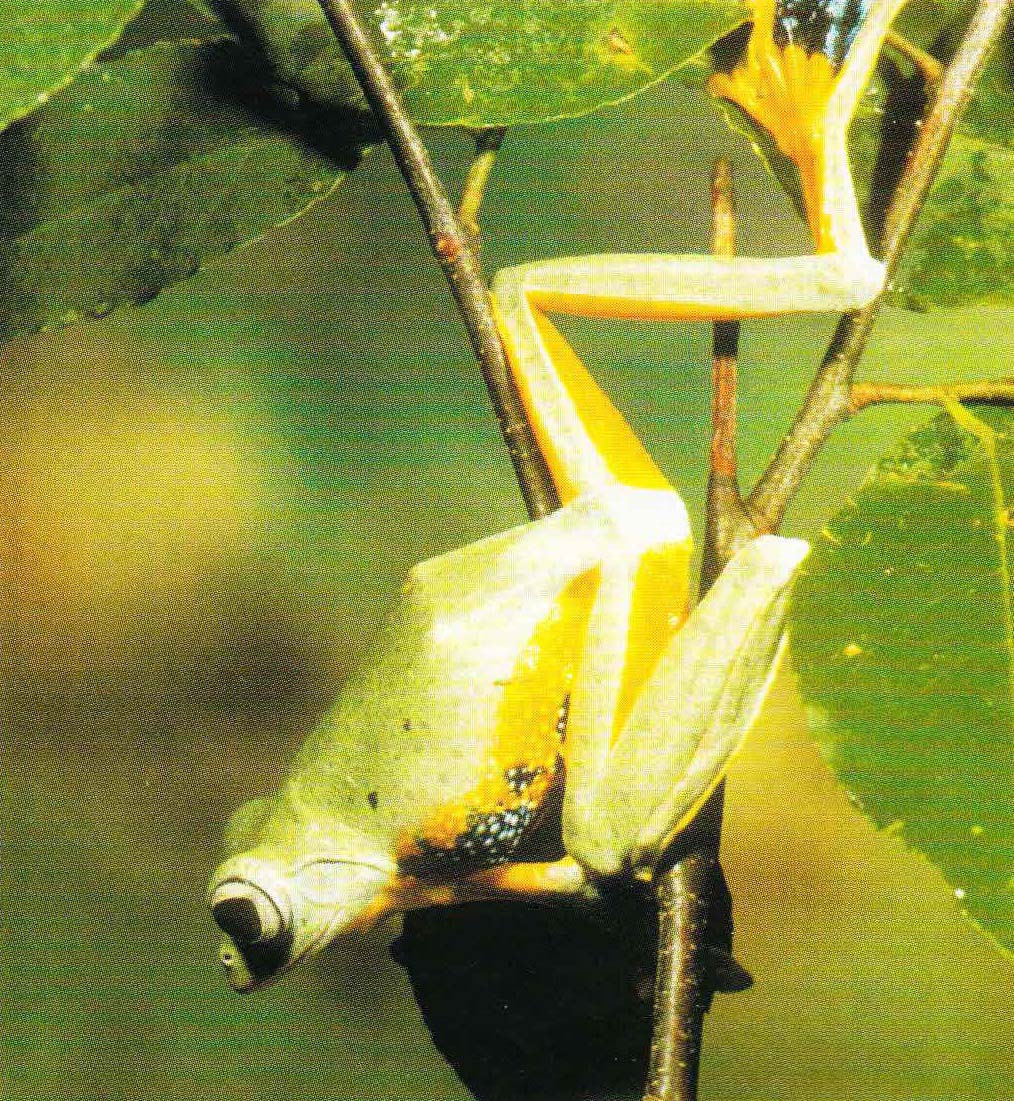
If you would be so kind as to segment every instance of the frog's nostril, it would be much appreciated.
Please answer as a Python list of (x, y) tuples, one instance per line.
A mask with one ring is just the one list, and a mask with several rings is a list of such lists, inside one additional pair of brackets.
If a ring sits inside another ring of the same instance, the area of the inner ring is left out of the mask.
[(219, 885), (212, 894), (211, 909), (215, 920), (225, 933), (237, 943), (243, 945), (266, 944), (275, 940), (286, 931), (287, 923), (281, 908), (265, 891), (249, 883), (237, 881), (230, 881)]

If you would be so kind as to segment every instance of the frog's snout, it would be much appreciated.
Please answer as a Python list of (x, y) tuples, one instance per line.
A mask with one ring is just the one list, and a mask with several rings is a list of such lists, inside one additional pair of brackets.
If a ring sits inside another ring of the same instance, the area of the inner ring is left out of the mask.
[(213, 917), (225, 934), (241, 947), (270, 944), (280, 939), (291, 926), (291, 907), (287, 898), (280, 898), (251, 883), (240, 880), (230, 880), (218, 885), (212, 893), (210, 904)]
[(212, 916), (224, 934), (220, 958), (230, 985), (237, 991), (248, 991), (262, 985), (287, 968), (291, 961), (295, 927), (292, 903), (282, 877), (270, 874), (270, 869), (243, 866), (224, 869), (225, 873), (213, 883), (208, 899)]

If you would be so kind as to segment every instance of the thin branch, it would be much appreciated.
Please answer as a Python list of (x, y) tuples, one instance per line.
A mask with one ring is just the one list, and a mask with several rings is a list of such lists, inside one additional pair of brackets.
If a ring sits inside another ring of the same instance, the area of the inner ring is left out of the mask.
[(511, 375), (493, 317), (487, 289), (473, 249), (432, 166), (429, 156), (388, 74), (367, 37), (360, 20), (349, 0), (319, 0), (319, 5), (341, 45), (410, 190), (430, 240), (431, 247), (447, 279), (462, 316), (485, 380), (530, 517), (542, 517), (559, 506), (557, 495)]
[[(714, 987), (709, 968), (709, 918), (714, 894), (721, 874), (719, 858), (725, 786), (719, 785), (691, 827), (680, 838), (678, 851), (670, 855), (671, 864), (655, 877), (659, 925), (651, 1049), (645, 1101), (693, 1101), (697, 1093), (704, 1018)], [(737, 480), (736, 417), (737, 366), (739, 325), (729, 321), (714, 324), (713, 345), (712, 434), (701, 586), (703, 596), (742, 540), (755, 534), (744, 511)], [(728, 160), (715, 163), (711, 188), (712, 220), (712, 252), (729, 257), (735, 252), (736, 222), (732, 170)]]
[(935, 86), (941, 80), (944, 70), (944, 65), (936, 58), (893, 29), (887, 32), (884, 44), (909, 60), (921, 74), (924, 81), (928, 86)]
[[(747, 500), (747, 510), (762, 529), (777, 530), (786, 510), (826, 439), (848, 416), (854, 375), (883, 301), (882, 296), (861, 310), (843, 316), (797, 418)], [(882, 247), (888, 282), (893, 277), (915, 222), (939, 169), (954, 130), (1014, 6), (1014, 0), (981, 0), (953, 60), (942, 76), (887, 212)]]
[(480, 238), (479, 213), (490, 174), (506, 133), (506, 127), (492, 127), (480, 130), (475, 133), (476, 154), (467, 174), (458, 210), (458, 218), (462, 226), (470, 236), (473, 248), (478, 252)]
[(862, 382), (852, 385), (849, 403), (849, 413), (854, 414), (872, 405), (891, 403), (916, 404), (920, 403), (946, 405), (950, 402), (993, 404), (1014, 404), (1014, 379), (980, 380), (944, 385), (910, 385), (881, 382)]
[(708, 922), (715, 885), (721, 874), (718, 858), (722, 811), (722, 795), (719, 787), (689, 828), (677, 839), (678, 851), (671, 854), (672, 866), (656, 875), (655, 885), (659, 927), (653, 1013), (653, 1028), (647, 1082), (643, 1101), (696, 1101), (704, 1020), (713, 989), (709, 966)]
[[(704, 595), (732, 556), (744, 543), (757, 534), (744, 508), (737, 476), (737, 429), (738, 345), (740, 328), (738, 322), (718, 322), (713, 325), (712, 426), (700, 595)], [(734, 256), (736, 241), (736, 211), (731, 163), (723, 159), (715, 163), (711, 187), (712, 225), (712, 252), (719, 256)]]
[[(737, 471), (736, 422), (737, 361), (740, 327), (738, 322), (716, 322), (713, 327), (712, 439), (710, 453), (710, 472), (718, 477), (735, 479)], [(714, 165), (711, 188), (712, 226), (712, 251), (715, 256), (732, 257), (736, 252), (736, 213), (731, 162), (721, 158)], [(721, 510), (721, 504), (709, 493), (708, 512)]]

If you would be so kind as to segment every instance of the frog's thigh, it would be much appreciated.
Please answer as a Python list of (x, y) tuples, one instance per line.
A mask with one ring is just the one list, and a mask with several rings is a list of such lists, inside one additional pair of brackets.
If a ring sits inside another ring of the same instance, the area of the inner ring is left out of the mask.
[(603, 768), (593, 791), (584, 795), (582, 829), (567, 840), (570, 854), (597, 874), (613, 874), (629, 864), (650, 870), (674, 836), (687, 824), (722, 777), (757, 714), (777, 666), (791, 584), (809, 546), (802, 541), (765, 536), (751, 542), (733, 560), (675, 638), (649, 678)]

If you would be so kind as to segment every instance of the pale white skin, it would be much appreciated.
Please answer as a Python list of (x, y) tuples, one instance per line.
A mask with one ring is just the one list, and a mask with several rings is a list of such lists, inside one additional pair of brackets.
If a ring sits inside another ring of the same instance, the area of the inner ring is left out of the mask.
[[(655, 563), (655, 590), (685, 595), (691, 540), (685, 507), (548, 321), (548, 312), (653, 319), (724, 319), (858, 308), (880, 292), (884, 270), (867, 252), (845, 156), (845, 129), (899, 2), (876, 0), (830, 93), (814, 143), (822, 169), (819, 206), (810, 220), (823, 226), (822, 255), (771, 260), (635, 255), (545, 261), (503, 271), (494, 280), (493, 293), (511, 366), (564, 504), (551, 516), (416, 566), (370, 658), (351, 679), (330, 716), (307, 741), (278, 800), (249, 812), (233, 832), (233, 856), (216, 871), (209, 895), (218, 920), (229, 933), (221, 955), (233, 986), (244, 991), (273, 978), (339, 934), (393, 910), (500, 894), (579, 895), (604, 876), (649, 875), (664, 851), (722, 778), (761, 706), (781, 652), (788, 595), (808, 545), (798, 540), (763, 535), (739, 552), (686, 622), (652, 627), (657, 653), (633, 682), (629, 673), (638, 622), (639, 582), (646, 564)], [(486, 779), (506, 689), (540, 628), (551, 622), (574, 583), (593, 575), (597, 579), (568, 685), (563, 840), (568, 857), (555, 865), (515, 865), (421, 881), (399, 865), (399, 839), (421, 830), (435, 809), (463, 798)]]

